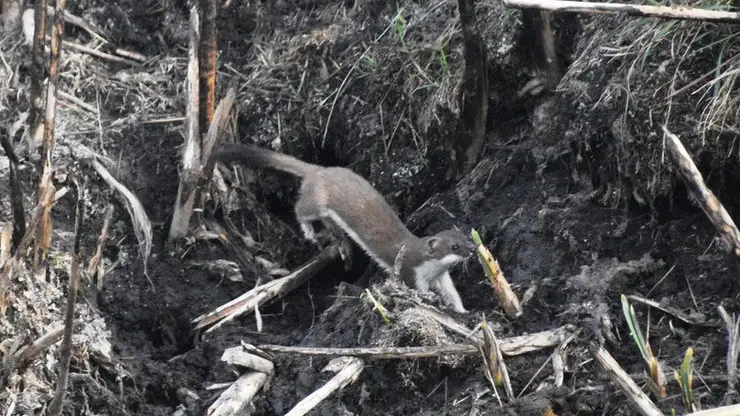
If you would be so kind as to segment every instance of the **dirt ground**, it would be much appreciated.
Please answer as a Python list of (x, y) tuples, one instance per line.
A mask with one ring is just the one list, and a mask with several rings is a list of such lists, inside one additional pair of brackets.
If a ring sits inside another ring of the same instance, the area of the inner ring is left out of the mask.
[[(480, 1), (476, 9), (489, 59), (489, 112), (484, 156), (476, 168), (459, 182), (446, 177), (450, 161), (442, 141), (460, 114), (454, 91), (464, 67), (456, 2), (284, 0), (268, 2), (232, 2), (219, 14), (219, 98), (231, 84), (237, 87), (236, 113), (224, 139), (266, 145), (315, 164), (347, 166), (369, 180), (393, 205), (415, 235), (427, 235), (462, 222), (477, 228), (519, 297), (534, 288), (520, 319), (505, 318), (478, 263), (456, 269), (453, 276), (469, 315), (450, 314), (472, 329), (484, 313), (499, 339), (573, 325), (582, 331), (564, 350), (564, 385), (555, 387), (550, 357), (554, 348), (506, 358), (516, 399), (499, 407), (477, 355), (370, 362), (355, 383), (324, 401), (312, 415), (541, 414), (548, 405), (558, 415), (593, 414), (632, 415), (636, 410), (587, 353), (590, 341), (600, 341), (642, 388), (646, 384), (642, 362), (622, 315), (620, 294), (643, 296), (691, 316), (695, 325), (637, 303), (635, 309), (668, 378), (668, 398), (656, 402), (663, 412), (687, 413), (673, 375), (689, 346), (694, 349), (697, 397), (704, 409), (738, 402), (726, 381), (727, 334), (716, 307), (736, 313), (738, 264), (717, 241), (715, 229), (689, 196), (662, 149), (662, 122), (680, 135), (711, 188), (733, 217), (739, 211), (736, 129), (707, 129), (703, 111), (712, 100), (685, 92), (664, 98), (714, 68), (716, 49), (709, 34), (691, 45), (697, 53), (677, 59), (669, 45), (707, 28), (698, 23), (672, 27), (673, 39), (653, 40), (654, 51), (645, 53), (645, 30), (660, 31), (654, 20), (605, 16), (555, 15), (556, 42), (565, 73), (556, 89), (532, 97), (517, 94), (536, 73), (518, 10), (506, 10), (499, 2)], [(371, 282), (397, 318), (385, 326), (353, 284), (372, 264), (358, 249), (350, 273), (336, 263), (279, 301), (261, 309), (262, 333), (250, 313), (209, 334), (192, 331), (191, 320), (251, 289), (266, 272), (258, 258), (292, 271), (318, 253), (302, 240), (292, 212), (299, 181), (285, 174), (245, 170), (228, 204), (207, 203), (204, 216), (220, 223), (227, 217), (253, 241), (246, 256), (252, 263), (237, 282), (198, 266), (205, 261), (235, 258), (220, 243), (190, 239), (174, 249), (164, 244), (177, 192), (179, 165), (183, 144), (189, 5), (182, 1), (84, 1), (69, 3), (70, 12), (86, 20), (113, 45), (148, 57), (142, 65), (122, 64), (66, 48), (60, 69), (62, 90), (89, 105), (87, 110), (66, 97), (59, 101), (55, 158), (57, 188), (72, 187), (71, 177), (86, 179), (83, 264), (93, 255), (108, 204), (115, 210), (103, 257), (108, 272), (100, 290), (86, 277), (79, 298), (78, 316), (83, 328), (76, 336), (65, 415), (200, 415), (223, 390), (207, 387), (236, 380), (237, 373), (220, 360), (223, 350), (241, 343), (323, 347), (410, 346), (463, 342), (463, 338), (430, 327), (406, 310), (402, 298), (418, 296), (375, 273)], [(18, 273), (11, 282), (6, 313), (0, 320), (0, 353), (35, 339), (63, 321), (74, 219), (75, 192), (70, 192), (53, 206), (54, 235), (48, 273)], [(29, 49), (16, 32), (0, 42), (4, 56), (2, 118), (18, 154), (27, 210), (34, 206), (35, 161), (24, 138), (23, 115), (28, 113)], [(331, 377), (321, 370), (329, 359), (277, 354), (275, 376), (253, 403), (255, 415), (282, 415)], [(58, 348), (57, 344), (20, 369), (3, 368), (0, 413), (38, 415), (54, 393)], [(72, 156), (81, 143), (115, 161), (114, 176), (139, 197), (153, 225), (154, 246), (147, 265), (148, 284), (125, 202), (85, 163)], [(68, 23), (65, 36), (72, 42), (98, 46), (88, 33)], [(8, 158), (0, 156), (0, 195), (7, 195)], [(2, 221), (12, 220), (9, 197), (0, 198)], [(731, 43), (722, 52), (729, 57), (739, 46)], [(234, 170), (221, 170), (230, 184)], [(423, 301), (440, 306), (435, 296)]]

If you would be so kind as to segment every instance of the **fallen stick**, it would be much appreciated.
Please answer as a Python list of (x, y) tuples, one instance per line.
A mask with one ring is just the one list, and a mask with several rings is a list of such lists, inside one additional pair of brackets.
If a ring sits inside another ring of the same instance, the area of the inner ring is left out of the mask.
[(626, 298), (634, 302), (643, 304), (656, 309), (666, 314), (673, 316), (686, 324), (690, 325), (708, 327), (720, 327), (716, 322), (709, 322), (706, 318), (690, 316), (671, 306), (661, 304), (653, 300), (634, 295), (630, 295)]
[(325, 249), (316, 257), (291, 274), (256, 287), (237, 298), (223, 305), (208, 313), (193, 319), (192, 323), (196, 324), (194, 329), (199, 329), (215, 323), (215, 325), (204, 332), (211, 332), (222, 325), (247, 312), (256, 310), (261, 305), (278, 299), (307, 281), (330, 263), (339, 258), (339, 252), (336, 245), (331, 245)]
[[(573, 325), (565, 325), (555, 329), (542, 332), (499, 340), (499, 345), (503, 353), (509, 356), (518, 355), (560, 345), (574, 333), (576, 329)], [(460, 324), (452, 318), (427, 305), (419, 305), (418, 308), (433, 319), (453, 332), (468, 338), (477, 346), (483, 345), (483, 337), (474, 332), (470, 329)]]
[(342, 366), (340, 371), (322, 387), (315, 391), (295, 405), (285, 416), (301, 416), (308, 413), (332, 393), (345, 387), (345, 386), (354, 382), (362, 371), (365, 365), (364, 361), (358, 358), (339, 357), (328, 364), (323, 370), (326, 371), (340, 365)]
[(598, 364), (606, 373), (619, 387), (640, 414), (647, 416), (663, 416), (663, 414), (650, 399), (629, 376), (614, 359), (607, 350), (598, 345), (594, 344), (588, 348)]
[(232, 416), (247, 414), (245, 412), (255, 395), (265, 384), (270, 376), (261, 372), (252, 372), (243, 375), (226, 390), (219, 397), (207, 410), (207, 416)]
[(717, 230), (728, 249), (734, 252), (735, 256), (740, 256), (740, 232), (727, 211), (710, 189), (706, 185), (701, 174), (677, 136), (663, 126), (663, 130), (666, 136), (666, 147), (669, 156), (672, 160), (690, 193), (698, 202), (700, 206)]
[(14, 368), (18, 368), (22, 367), (32, 359), (40, 354), (61, 339), (64, 333), (65, 326), (61, 325), (56, 327), (43, 335), (30, 344), (19, 349), (15, 352), (13, 357), (14, 361)]
[(454, 344), (431, 346), (409, 347), (389, 347), (345, 348), (321, 348), (273, 345), (268, 344), (256, 346), (259, 349), (270, 353), (287, 354), (294, 354), (314, 356), (330, 356), (334, 357), (347, 356), (364, 358), (370, 360), (393, 359), (429, 358), (449, 355), (473, 355), (479, 352), (477, 346), (470, 344)]
[(667, 6), (656, 6), (615, 3), (603, 3), (560, 0), (502, 0), (505, 7), (524, 9), (539, 9), (562, 12), (588, 13), (599, 14), (609, 14), (622, 13), (633, 16), (658, 17), (682, 20), (699, 20), (716, 22), (735, 23), (740, 22), (740, 13), (732, 12), (709, 10), (680, 6), (673, 7)]
[(127, 58), (117, 56), (102, 52), (92, 48), (69, 41), (65, 40), (62, 43), (64, 47), (70, 49), (75, 50), (78, 52), (85, 53), (96, 57), (114, 62), (123, 63), (128, 64), (134, 66), (138, 66), (141, 64), (134, 60)]
[[(435, 346), (415, 347), (379, 347), (357, 348), (322, 348), (273, 345), (269, 344), (256, 346), (258, 349), (266, 352), (282, 354), (297, 354), (313, 356), (349, 356), (360, 357), (371, 360), (386, 359), (426, 358), (447, 355), (470, 355), (479, 353), (478, 344), (482, 345), (483, 339), (475, 333), (471, 338), (471, 344), (452, 344)], [(548, 331), (527, 335), (508, 338), (498, 340), (499, 347), (504, 354), (511, 356), (537, 351), (548, 347), (560, 345), (567, 337), (563, 337), (570, 334), (564, 326), (552, 331)]]

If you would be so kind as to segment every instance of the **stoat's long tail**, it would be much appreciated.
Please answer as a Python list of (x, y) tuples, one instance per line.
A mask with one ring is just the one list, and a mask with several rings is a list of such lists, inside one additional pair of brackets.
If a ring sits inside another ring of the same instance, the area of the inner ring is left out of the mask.
[(252, 145), (237, 143), (221, 144), (213, 153), (212, 158), (223, 163), (230, 163), (237, 162), (248, 167), (267, 167), (288, 172), (297, 176), (303, 177), (317, 170), (318, 166), (307, 163), (291, 156), (276, 152), (267, 149)]

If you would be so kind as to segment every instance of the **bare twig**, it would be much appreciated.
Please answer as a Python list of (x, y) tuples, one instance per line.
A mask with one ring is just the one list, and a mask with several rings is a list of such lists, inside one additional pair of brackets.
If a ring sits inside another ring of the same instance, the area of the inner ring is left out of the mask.
[(193, 6), (190, 11), (190, 22), (189, 57), (187, 73), (187, 91), (186, 126), (187, 136), (182, 161), (182, 168), (176, 201), (170, 226), (168, 240), (171, 242), (176, 239), (184, 237), (188, 232), (196, 195), (196, 190), (201, 170), (201, 137), (199, 123), (199, 71), (198, 48), (200, 41), (200, 27), (197, 7)]
[(634, 16), (646, 16), (685, 20), (700, 20), (716, 22), (737, 23), (740, 19), (740, 13), (709, 10), (680, 6), (655, 6), (614, 3), (604, 3), (558, 0), (503, 0), (504, 6), (514, 8), (532, 8), (563, 12), (592, 13), (623, 13)]
[(264, 345), (260, 345), (256, 348), (270, 353), (295, 354), (315, 356), (328, 356), (332, 357), (347, 356), (358, 357), (370, 360), (405, 359), (416, 358), (431, 358), (449, 355), (473, 355), (478, 353), (478, 349), (475, 345), (469, 344), (451, 344), (449, 345), (423, 346), (417, 347), (377, 347), (355, 348), (319, 348), (294, 346)]
[(48, 415), (56, 416), (60, 414), (68, 380), (69, 369), (72, 353), (72, 335), (74, 327), (74, 321), (75, 307), (80, 276), (79, 262), (81, 231), (84, 218), (84, 208), (83, 197), (84, 187), (80, 187), (77, 182), (77, 199), (74, 243), (72, 253), (72, 262), (71, 267), (66, 310), (64, 335), (60, 351), (59, 372), (55, 394), (49, 406)]
[(63, 46), (67, 49), (75, 50), (75, 51), (88, 54), (108, 61), (122, 63), (134, 66), (139, 66), (140, 63), (132, 59), (117, 56), (104, 52), (82, 45), (69, 41), (63, 41)]
[(324, 370), (338, 368), (342, 368), (339, 372), (323, 386), (302, 400), (291, 409), (285, 416), (303, 416), (309, 412), (326, 398), (333, 392), (341, 389), (357, 380), (365, 365), (364, 360), (357, 358), (341, 357), (334, 360), (327, 365)]
[[(502, 352), (508, 356), (519, 355), (543, 349), (560, 345), (576, 331), (576, 328), (570, 325), (566, 325), (553, 330), (499, 340), (499, 346)], [(451, 331), (465, 337), (467, 337), (477, 346), (483, 344), (483, 338), (472, 330), (462, 325), (447, 315), (428, 305), (418, 305), (417, 308), (430, 317)]]
[(661, 412), (650, 399), (618, 364), (606, 349), (598, 345), (594, 344), (590, 346), (590, 352), (600, 366), (613, 381), (617, 384), (636, 410), (641, 414), (645, 416), (664, 416)]
[(691, 194), (698, 202), (700, 206), (717, 230), (726, 246), (730, 250), (737, 256), (740, 256), (740, 232), (727, 211), (714, 194), (706, 185), (701, 174), (688, 153), (677, 136), (663, 126), (663, 130), (666, 136), (666, 148), (670, 157)]
[(192, 322), (196, 324), (194, 329), (198, 329), (215, 324), (205, 332), (211, 332), (227, 322), (242, 314), (252, 311), (264, 304), (278, 299), (307, 281), (330, 263), (340, 258), (336, 244), (326, 248), (316, 257), (291, 274), (282, 278), (274, 280), (262, 285), (258, 286), (239, 297), (223, 305), (208, 313), (195, 318)]
[(689, 325), (712, 327), (717, 327), (717, 323), (708, 322), (704, 317), (698, 318), (687, 315), (674, 307), (663, 305), (655, 301), (638, 296), (630, 295), (626, 298), (634, 302), (643, 304), (656, 309), (674, 317), (683, 322)]

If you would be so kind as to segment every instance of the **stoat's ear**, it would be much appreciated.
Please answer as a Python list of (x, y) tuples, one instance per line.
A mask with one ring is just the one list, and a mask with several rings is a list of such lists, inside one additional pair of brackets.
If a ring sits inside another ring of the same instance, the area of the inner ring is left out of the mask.
[(430, 253), (434, 251), (438, 248), (441, 243), (441, 239), (438, 237), (431, 237), (427, 239), (428, 250)]

